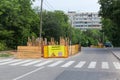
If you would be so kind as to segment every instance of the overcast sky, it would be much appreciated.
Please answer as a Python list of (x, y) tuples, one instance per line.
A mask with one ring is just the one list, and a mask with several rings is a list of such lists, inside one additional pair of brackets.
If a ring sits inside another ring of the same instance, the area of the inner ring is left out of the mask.
[[(51, 11), (56, 10), (61, 10), (66, 12), (70, 11), (85, 12), (98, 12), (99, 10), (100, 5), (98, 4), (98, 0), (44, 0), (43, 8), (47, 10), (53, 10)], [(41, 0), (36, 0), (36, 3), (35, 1), (34, 6), (40, 6), (40, 4)]]

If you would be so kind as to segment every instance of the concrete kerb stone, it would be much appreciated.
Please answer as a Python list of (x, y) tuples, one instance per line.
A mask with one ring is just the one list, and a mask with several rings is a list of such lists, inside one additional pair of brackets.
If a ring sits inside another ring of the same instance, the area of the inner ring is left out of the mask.
[(119, 56), (114, 52), (111, 50), (110, 50), (115, 57), (120, 61), (120, 56)]

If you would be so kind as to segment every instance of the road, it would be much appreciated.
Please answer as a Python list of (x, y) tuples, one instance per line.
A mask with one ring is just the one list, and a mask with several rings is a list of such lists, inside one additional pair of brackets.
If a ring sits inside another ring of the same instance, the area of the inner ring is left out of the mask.
[(101, 49), (91, 48), (82, 48), (82, 52), (78, 52), (80, 53), (78, 54), (66, 59), (60, 58), (62, 59), (52, 59), (54, 58), (48, 59), (25, 59), (27, 60), (19, 59), (0, 59), (0, 80), (120, 80), (120, 61), (114, 56), (113, 55), (109, 49), (104, 49), (106, 48)]

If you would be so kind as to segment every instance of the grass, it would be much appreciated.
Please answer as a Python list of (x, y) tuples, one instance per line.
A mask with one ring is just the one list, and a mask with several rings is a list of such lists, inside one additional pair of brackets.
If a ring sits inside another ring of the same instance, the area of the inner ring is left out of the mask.
[(6, 53), (2, 53), (1, 52), (0, 57), (11, 57), (12, 55), (13, 54)]

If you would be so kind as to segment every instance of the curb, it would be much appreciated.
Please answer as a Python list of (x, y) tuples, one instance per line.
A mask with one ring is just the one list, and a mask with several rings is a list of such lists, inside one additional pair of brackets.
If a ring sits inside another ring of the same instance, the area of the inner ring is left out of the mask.
[(114, 56), (119, 60), (120, 60), (120, 57), (116, 55), (113, 51), (111, 51)]

